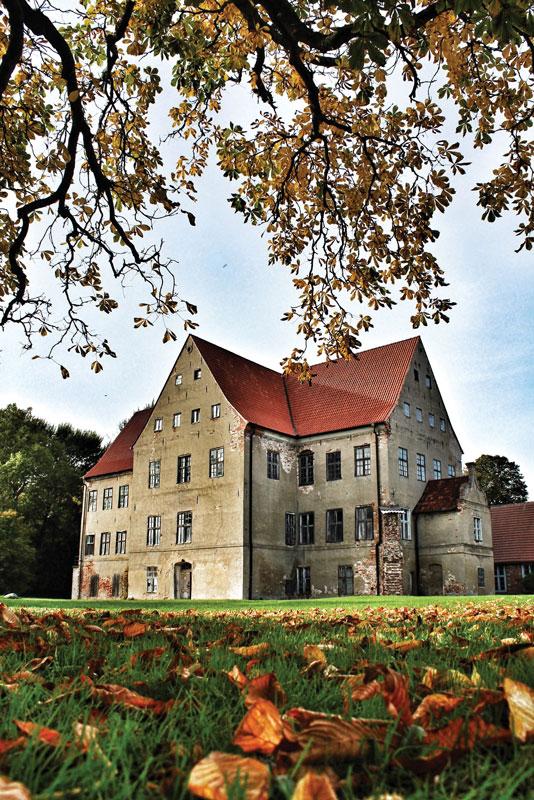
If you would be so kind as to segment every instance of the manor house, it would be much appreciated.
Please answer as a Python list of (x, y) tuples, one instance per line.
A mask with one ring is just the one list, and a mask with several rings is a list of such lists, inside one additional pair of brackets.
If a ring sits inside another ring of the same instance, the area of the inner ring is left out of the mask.
[(485, 594), (494, 592), (491, 523), (485, 496), (478, 488), (473, 469), (462, 475), (462, 452), (419, 336), (359, 353), (358, 358), (316, 364), (310, 384), (283, 375), (190, 334), (153, 407), (137, 412), (86, 476), (79, 559), (73, 575), (73, 597), (194, 598), (276, 598), (365, 594)]

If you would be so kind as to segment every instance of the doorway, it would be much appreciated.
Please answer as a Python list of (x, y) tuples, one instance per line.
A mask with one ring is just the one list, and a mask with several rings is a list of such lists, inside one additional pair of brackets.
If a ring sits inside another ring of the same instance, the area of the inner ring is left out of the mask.
[(443, 572), (442, 565), (438, 563), (429, 564), (428, 592), (427, 590), (427, 595), (443, 595)]
[(183, 561), (175, 564), (174, 581), (174, 595), (176, 599), (191, 599), (192, 583), (192, 565), (187, 562)]

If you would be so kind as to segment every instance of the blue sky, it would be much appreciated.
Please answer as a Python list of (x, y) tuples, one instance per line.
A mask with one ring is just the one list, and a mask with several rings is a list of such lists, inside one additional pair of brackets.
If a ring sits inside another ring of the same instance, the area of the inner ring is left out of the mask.
[[(453, 206), (436, 220), (442, 235), (434, 247), (451, 285), (447, 292), (457, 303), (449, 323), (419, 329), (452, 422), (469, 461), (484, 453), (505, 455), (520, 465), (534, 499), (534, 449), (532, 445), (534, 425), (534, 282), (532, 278), (532, 254), (515, 254), (514, 219), (510, 217), (492, 224), (482, 222), (471, 187), (491, 166), (492, 155), (475, 154), (476, 170), (456, 184), (458, 192)], [(196, 209), (197, 225), (192, 229), (183, 216), (161, 224), (156, 234), (164, 239), (168, 253), (178, 260), (177, 278), (184, 297), (198, 305), (199, 335), (275, 369), (297, 342), (294, 327), (279, 320), (295, 299), (290, 276), (282, 267), (267, 267), (267, 244), (259, 229), (244, 225), (225, 201), (232, 188), (212, 165), (202, 180)], [(0, 336), (0, 406), (14, 401), (53, 422), (69, 421), (78, 426), (95, 429), (107, 438), (116, 434), (118, 422), (157, 396), (185, 338), (177, 322), (178, 342), (162, 344), (162, 329), (134, 330), (131, 322), (141, 298), (135, 286), (126, 294), (115, 292), (122, 307), (110, 316), (99, 315), (98, 323), (119, 355), (98, 376), (91, 372), (87, 360), (64, 358), (72, 377), (63, 382), (55, 365), (31, 360), (32, 353), (20, 353), (20, 333), (14, 329)], [(413, 308), (402, 302), (397, 308), (374, 314), (375, 327), (363, 339), (364, 349), (414, 335), (409, 320)]]

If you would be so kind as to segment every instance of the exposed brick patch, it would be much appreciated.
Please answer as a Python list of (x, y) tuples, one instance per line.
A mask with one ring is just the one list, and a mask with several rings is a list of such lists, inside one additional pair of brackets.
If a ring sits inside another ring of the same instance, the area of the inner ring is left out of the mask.
[(452, 573), (448, 573), (444, 583), (443, 590), (443, 595), (464, 595), (468, 594), (467, 588), (465, 584), (457, 580)]
[(380, 594), (387, 595), (402, 595), (404, 590), (403, 573), (403, 564), (404, 558), (400, 535), (400, 514), (396, 511), (382, 511), (382, 541), (379, 558), (380, 570)]

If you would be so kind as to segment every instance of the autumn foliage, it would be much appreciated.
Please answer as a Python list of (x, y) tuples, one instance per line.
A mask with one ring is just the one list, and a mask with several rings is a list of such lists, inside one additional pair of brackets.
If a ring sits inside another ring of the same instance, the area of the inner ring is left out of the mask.
[[(211, 800), (232, 800), (237, 790), (245, 800), (265, 800), (282, 795), (289, 800), (332, 800), (337, 796), (369, 797), (376, 790), (402, 789), (402, 799), (430, 780), (448, 780), (471, 759), (468, 775), (479, 761), (496, 758), (502, 765), (527, 763), (534, 739), (533, 642), (531, 607), (471, 603), (460, 612), (436, 607), (367, 610), (351, 614), (342, 610), (216, 612), (149, 612), (129, 608), (120, 612), (86, 610), (37, 613), (0, 605), (0, 774), (0, 798), (41, 796), (52, 784), (67, 795), (77, 788), (86, 797), (110, 796), (111, 787), (121, 779), (135, 797), (181, 797), (186, 786), (193, 795)], [(135, 771), (132, 752), (120, 749), (122, 736), (147, 768)]]

